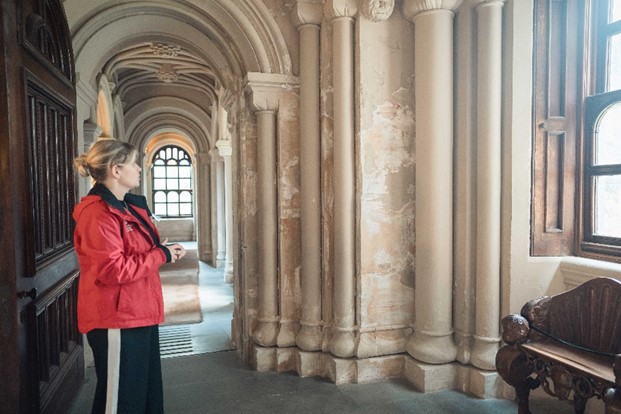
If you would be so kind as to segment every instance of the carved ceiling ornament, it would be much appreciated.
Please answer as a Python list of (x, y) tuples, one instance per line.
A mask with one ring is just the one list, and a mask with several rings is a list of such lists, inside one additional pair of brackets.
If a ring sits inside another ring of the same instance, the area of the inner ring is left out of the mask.
[(395, 0), (362, 0), (362, 12), (365, 17), (373, 22), (377, 22), (387, 20), (391, 16), (394, 9), (395, 4)]
[(176, 57), (180, 53), (181, 49), (179, 46), (174, 45), (170, 44), (165, 44), (157, 43), (150, 46), (151, 50), (155, 56), (162, 57)]
[(178, 77), (171, 64), (162, 64), (161, 68), (156, 72), (156, 77), (157, 75), (158, 79), (166, 83), (171, 83), (177, 80), (179, 78)]

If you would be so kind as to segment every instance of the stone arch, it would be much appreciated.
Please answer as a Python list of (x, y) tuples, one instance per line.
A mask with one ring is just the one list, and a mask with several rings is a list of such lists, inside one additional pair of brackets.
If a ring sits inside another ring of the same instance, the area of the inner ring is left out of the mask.
[[(229, 89), (236, 89), (234, 83), (248, 72), (291, 74), (291, 60), (283, 36), (265, 5), (247, 0), (233, 3), (229, 0), (216, 0), (196, 6), (190, 2), (186, 3), (132, 2), (121, 4), (114, 3), (93, 9), (90, 15), (80, 15), (80, 0), (69, 0), (64, 3), (66, 9), (75, 9), (72, 22), (73, 42), (76, 58), (76, 66), (84, 79), (93, 79), (111, 54), (119, 49), (119, 42), (152, 32), (155, 26), (159, 30), (154, 35), (160, 39), (167, 38), (181, 40), (177, 33), (184, 33), (187, 47), (194, 50), (212, 65), (220, 82)], [(100, 45), (106, 45), (105, 51)]]
[(126, 116), (128, 123), (126, 133), (129, 141), (139, 149), (144, 150), (149, 140), (153, 135), (154, 131), (171, 130), (177, 131), (186, 136), (191, 137), (197, 152), (207, 152), (211, 148), (215, 147), (214, 137), (211, 136), (210, 130), (211, 120), (201, 108), (188, 101), (173, 97), (161, 97), (142, 101), (127, 111)]

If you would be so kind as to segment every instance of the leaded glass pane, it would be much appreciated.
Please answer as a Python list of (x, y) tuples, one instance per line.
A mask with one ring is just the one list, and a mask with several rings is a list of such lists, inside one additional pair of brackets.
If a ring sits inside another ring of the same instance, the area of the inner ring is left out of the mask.
[(595, 235), (621, 238), (621, 214), (619, 214), (619, 207), (621, 204), (621, 175), (613, 175), (611, 176), (601, 176), (595, 177), (594, 188), (595, 215), (594, 232)]
[(621, 34), (616, 34), (611, 36), (609, 42), (609, 48), (608, 65), (607, 70), (608, 74), (607, 91), (611, 91), (621, 89)]
[(164, 179), (154, 179), (153, 182), (153, 189), (156, 190), (165, 190), (166, 188), (166, 180)]
[(621, 164), (621, 102), (613, 105), (603, 113), (597, 125), (595, 136), (595, 141), (594, 156), (595, 154), (594, 164), (598, 165)]
[(191, 215), (192, 213), (192, 205), (189, 203), (184, 203), (180, 204), (180, 214), (183, 215)]
[(175, 216), (179, 216), (179, 205), (177, 204), (168, 204), (168, 216), (175, 217)]

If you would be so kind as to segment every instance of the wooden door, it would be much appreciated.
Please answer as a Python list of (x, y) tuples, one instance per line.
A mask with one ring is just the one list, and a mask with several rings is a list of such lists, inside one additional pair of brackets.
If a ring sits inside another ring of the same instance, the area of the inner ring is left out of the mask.
[(75, 87), (73, 55), (67, 22), (60, 0), (0, 0), (1, 31), (0, 36), (0, 301), (0, 413), (64, 413), (80, 387), (84, 372), (82, 337), (77, 331), (76, 304), (78, 265), (72, 244), (73, 224), (71, 213), (76, 201), (76, 181), (71, 162), (75, 154)]

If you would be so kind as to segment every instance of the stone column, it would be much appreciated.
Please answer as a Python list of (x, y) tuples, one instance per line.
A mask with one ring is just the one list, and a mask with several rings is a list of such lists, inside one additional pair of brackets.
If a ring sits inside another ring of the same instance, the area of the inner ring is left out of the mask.
[(415, 35), (416, 173), (416, 276), (414, 333), (407, 345), (408, 353), (417, 360), (433, 364), (443, 364), (455, 360), (457, 349), (453, 339), (452, 306), (453, 209), (452, 205), (453, 129), (453, 22), (454, 11), (461, 5), (461, 0), (452, 0), (440, 2), (431, 2), (423, 0), (406, 0), (403, 4), (403, 14), (414, 23)]
[(480, 369), (495, 370), (495, 357), (500, 343), (500, 259), (501, 193), (501, 119), (502, 63), (501, 59), (502, 35), (502, 18), (503, 0), (479, 0), (476, 7), (477, 17), (477, 146), (477, 200), (476, 285), (476, 309), (474, 345), (472, 356), (472, 364)]
[(231, 161), (232, 150), (231, 141), (227, 139), (219, 139), (216, 143), (219, 152), (224, 161), (225, 210), (225, 234), (226, 242), (225, 251), (226, 249), (225, 258), (224, 275), (225, 283), (233, 283), (233, 277), (234, 273), (233, 264), (233, 253), (232, 218), (233, 214), (232, 195), (232, 168)]
[(226, 248), (225, 205), (225, 183), (224, 162), (218, 150), (218, 156), (214, 163), (213, 159), (215, 170), (215, 192), (214, 190), (216, 201), (216, 229), (217, 233), (216, 252), (216, 266), (218, 267), (223, 266), (226, 256)]
[(355, 278), (356, 274), (355, 225), (356, 219), (355, 184), (354, 121), (354, 17), (357, 12), (357, 1), (349, 0), (333, 0), (330, 6), (332, 10), (333, 50), (333, 84), (334, 174), (334, 280), (333, 303), (334, 321), (329, 348), (330, 352), (336, 356), (345, 358), (354, 356), (356, 351), (355, 314)]
[(321, 184), (320, 169), (321, 165), (320, 140), (320, 91), (319, 84), (320, 66), (320, 26), (323, 15), (323, 5), (298, 1), (291, 16), (300, 34), (300, 158), (301, 180), (301, 249), (302, 253), (300, 281), (301, 285), (301, 327), (296, 338), (296, 343), (300, 349), (307, 351), (320, 351), (322, 342), (321, 285)]
[(279, 316), (278, 309), (278, 262), (277, 258), (278, 236), (277, 190), (276, 113), (278, 106), (278, 88), (263, 79), (270, 75), (248, 73), (246, 91), (250, 95), (257, 119), (257, 175), (258, 269), (258, 305), (257, 326), (253, 334), (254, 342), (263, 347), (275, 346), (277, 341)]
[(211, 263), (212, 259), (211, 226), (211, 219), (210, 215), (211, 209), (211, 198), (210, 171), (211, 167), (210, 162), (210, 157), (208, 153), (197, 153), (196, 157), (198, 164), (196, 169), (197, 173), (197, 177), (195, 185), (196, 190), (195, 199), (196, 207), (195, 209), (198, 220), (198, 227), (197, 243), (199, 258), (203, 262)]

